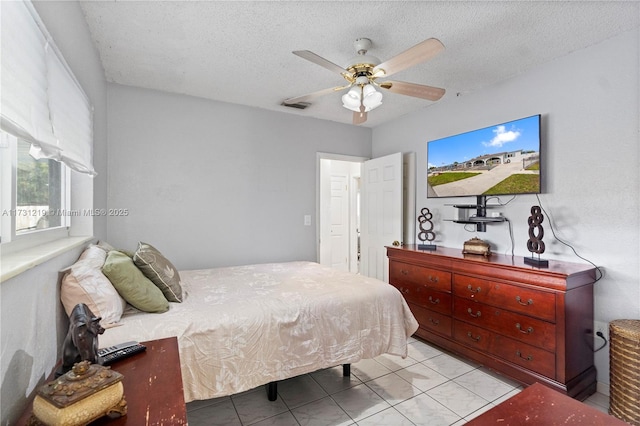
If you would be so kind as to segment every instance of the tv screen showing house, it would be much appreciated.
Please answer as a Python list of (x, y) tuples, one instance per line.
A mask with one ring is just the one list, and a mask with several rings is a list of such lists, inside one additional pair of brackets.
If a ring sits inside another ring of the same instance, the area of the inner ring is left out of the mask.
[(535, 115), (427, 142), (427, 198), (490, 195), (510, 195), (540, 193), (541, 183), (540, 140), (540, 115)]

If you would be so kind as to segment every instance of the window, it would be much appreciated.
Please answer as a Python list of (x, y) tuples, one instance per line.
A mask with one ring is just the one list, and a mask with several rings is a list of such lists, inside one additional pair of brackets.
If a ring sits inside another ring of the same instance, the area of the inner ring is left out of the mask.
[[(0, 16), (1, 48), (0, 75), (2, 90), (0, 101), (0, 239), (3, 251), (16, 251), (68, 236), (71, 216), (80, 216), (78, 207), (92, 207), (92, 193), (89, 185), (76, 175), (95, 176), (92, 161), (93, 135), (93, 110), (89, 99), (48, 32), (30, 1), (3, 2)], [(92, 217), (74, 219), (72, 234), (92, 229)], [(72, 183), (74, 187), (74, 199), (71, 205), (70, 192)], [(84, 224), (78, 229), (77, 223)], [(70, 170), (76, 171), (72, 177)]]
[(29, 155), (30, 144), (18, 140), (17, 145), (16, 174), (16, 207), (23, 214), (16, 214), (16, 234), (35, 230), (52, 228), (61, 226), (64, 200), (62, 193), (64, 186), (61, 174), (63, 167), (61, 163), (48, 159), (37, 160)]
[[(69, 225), (69, 217), (71, 213), (69, 206), (69, 188), (70, 174), (68, 168), (62, 163), (49, 159), (34, 159), (29, 153), (32, 145), (1, 131), (2, 142), (0, 156), (4, 172), (1, 185), (2, 199), (0, 203), (1, 242), (19, 241), (23, 236), (34, 239), (34, 234), (40, 234), (37, 238), (41, 241), (67, 235), (66, 229)], [(48, 230), (56, 230), (55, 234), (44, 232)]]

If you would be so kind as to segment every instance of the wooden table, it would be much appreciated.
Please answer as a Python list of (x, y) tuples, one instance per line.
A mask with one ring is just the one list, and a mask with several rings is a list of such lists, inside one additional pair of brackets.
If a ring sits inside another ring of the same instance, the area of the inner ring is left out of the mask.
[(490, 425), (509, 426), (531, 426), (536, 425), (553, 426), (560, 425), (619, 426), (628, 426), (628, 424), (616, 418), (549, 388), (539, 383), (535, 383), (504, 402), (468, 422), (466, 426), (486, 426)]
[[(123, 381), (124, 393), (128, 409), (127, 415), (116, 419), (101, 418), (90, 424), (95, 426), (102, 425), (114, 426), (127, 425), (131, 426), (150, 425), (187, 425), (186, 407), (184, 396), (177, 339), (174, 337), (143, 342), (147, 350), (112, 364), (111, 368), (124, 376)], [(26, 425), (32, 411), (32, 404), (19, 420), (18, 425)]]

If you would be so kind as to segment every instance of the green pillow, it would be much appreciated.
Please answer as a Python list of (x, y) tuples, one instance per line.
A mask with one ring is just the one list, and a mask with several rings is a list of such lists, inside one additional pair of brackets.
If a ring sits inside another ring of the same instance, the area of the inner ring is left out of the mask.
[(111, 282), (120, 295), (129, 303), (136, 308), (143, 311), (148, 312), (160, 313), (165, 312), (169, 309), (169, 304), (162, 291), (149, 280), (144, 275), (136, 266), (131, 258), (125, 254), (118, 251), (114, 250), (109, 252), (102, 270), (104, 274)]

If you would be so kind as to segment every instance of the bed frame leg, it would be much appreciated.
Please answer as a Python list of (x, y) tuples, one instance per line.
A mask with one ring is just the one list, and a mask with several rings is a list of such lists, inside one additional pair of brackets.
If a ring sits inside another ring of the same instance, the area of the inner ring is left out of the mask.
[(267, 384), (267, 392), (268, 400), (271, 401), (275, 401), (277, 398), (277, 382), (271, 382)]
[[(269, 401), (273, 401), (277, 400), (277, 382), (271, 382), (266, 385), (267, 387), (267, 396)], [(345, 377), (349, 377), (351, 373), (351, 364), (343, 364), (343, 376)]]

